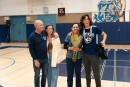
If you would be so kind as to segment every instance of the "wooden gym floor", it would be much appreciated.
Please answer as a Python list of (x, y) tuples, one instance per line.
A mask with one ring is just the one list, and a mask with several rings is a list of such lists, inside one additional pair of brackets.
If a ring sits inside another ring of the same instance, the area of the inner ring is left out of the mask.
[[(1, 50), (0, 48), (0, 85), (4, 87), (34, 87), (33, 79), (34, 77), (33, 69), (32, 64), (32, 59), (29, 53), (29, 51), (27, 47), (27, 43), (2, 43), (0, 46)], [(102, 80), (102, 87), (130, 87), (130, 82), (107, 80)], [(66, 75), (62, 72), (66, 71), (65, 64), (65, 62), (61, 63), (61, 67), (63, 66), (63, 68), (61, 68), (59, 78), (58, 76), (58, 80), (57, 87), (67, 87), (67, 80)], [(130, 50), (130, 46), (116, 46), (112, 45), (110, 46), (108, 45), (105, 47), (110, 48), (114, 48), (114, 47), (127, 49), (129, 48)], [(82, 87), (86, 87), (86, 81), (84, 76), (82, 79)], [(65, 58), (66, 50), (62, 49), (63, 53), (62, 60), (66, 59)], [(95, 81), (93, 78), (92, 80), (91, 87), (96, 87), (95, 85)], [(74, 87), (75, 87), (75, 77), (74, 79)], [(84, 70), (82, 73), (84, 74)], [(111, 73), (113, 73), (112, 71)], [(5, 48), (2, 48), (3, 47)]]

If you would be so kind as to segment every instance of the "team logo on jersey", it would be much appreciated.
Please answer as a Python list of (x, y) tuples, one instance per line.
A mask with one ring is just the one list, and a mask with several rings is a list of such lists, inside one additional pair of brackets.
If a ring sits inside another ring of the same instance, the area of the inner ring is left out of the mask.
[(85, 33), (84, 35), (84, 39), (87, 44), (89, 44), (92, 40), (94, 36), (94, 33), (90, 34), (91, 33)]
[(43, 36), (43, 39), (46, 40), (46, 36)]

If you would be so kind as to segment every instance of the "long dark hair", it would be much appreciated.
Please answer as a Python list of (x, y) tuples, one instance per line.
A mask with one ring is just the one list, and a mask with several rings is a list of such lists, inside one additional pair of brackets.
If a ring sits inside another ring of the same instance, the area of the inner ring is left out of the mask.
[(86, 27), (85, 26), (83, 22), (87, 15), (89, 22), (90, 20), (90, 27), (93, 23), (89, 15), (88, 14), (84, 14), (84, 16), (83, 14), (80, 20), (80, 27), (82, 28)]
[[(46, 31), (49, 26), (52, 26), (53, 31), (51, 35), (51, 37), (54, 37), (54, 29), (53, 25), (49, 24), (45, 26), (45, 29)], [(48, 33), (46, 32), (47, 37), (48, 35)]]

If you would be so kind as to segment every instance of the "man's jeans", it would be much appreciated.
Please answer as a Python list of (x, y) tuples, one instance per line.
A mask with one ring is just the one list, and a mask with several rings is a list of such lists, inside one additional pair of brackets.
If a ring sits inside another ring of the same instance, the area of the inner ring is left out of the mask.
[(41, 87), (45, 87), (46, 85), (47, 69), (48, 69), (48, 59), (47, 58), (43, 60), (39, 59), (38, 60), (40, 64), (40, 67), (36, 67), (35, 68), (34, 63), (33, 61), (34, 74), (35, 72), (34, 77), (34, 83), (35, 87), (40, 87), (40, 70), (42, 70), (41, 84)]

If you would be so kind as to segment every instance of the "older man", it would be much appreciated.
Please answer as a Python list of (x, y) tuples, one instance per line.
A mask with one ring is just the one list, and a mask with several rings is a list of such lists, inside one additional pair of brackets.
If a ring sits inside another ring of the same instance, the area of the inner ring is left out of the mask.
[(46, 83), (47, 72), (48, 64), (47, 49), (46, 40), (47, 42), (46, 35), (44, 30), (44, 26), (42, 21), (40, 20), (36, 20), (34, 23), (35, 31), (31, 33), (31, 35), (29, 37), (29, 50), (33, 60), (33, 64), (34, 72), (35, 73), (34, 76), (34, 83), (35, 87), (40, 87), (40, 68), (42, 71), (42, 76), (41, 83), (41, 87), (45, 87)]

